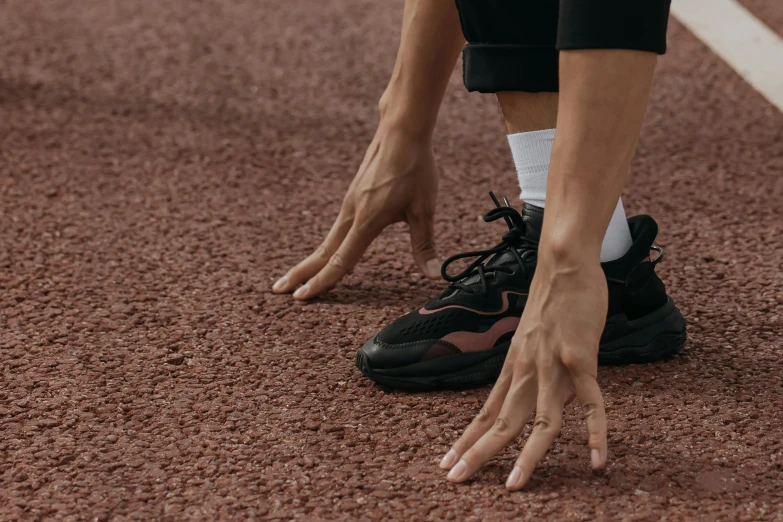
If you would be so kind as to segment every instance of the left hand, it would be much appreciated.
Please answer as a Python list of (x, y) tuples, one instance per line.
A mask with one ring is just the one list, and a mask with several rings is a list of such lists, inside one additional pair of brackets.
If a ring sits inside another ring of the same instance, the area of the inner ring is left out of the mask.
[(438, 169), (429, 137), (415, 138), (398, 128), (381, 122), (360, 166), (345, 195), (339, 215), (321, 245), (309, 256), (292, 268), (273, 285), (272, 292), (285, 293), (295, 290), (292, 297), (299, 300), (311, 299), (335, 285), (357, 264), (373, 240), (388, 226), (396, 222), (405, 221), (410, 225), (410, 234), (413, 257), (423, 274), (432, 279), (441, 279), (440, 266), (434, 243), (434, 218), (438, 180)]
[(503, 369), (483, 408), (440, 463), (440, 468), (450, 470), (447, 479), (452, 482), (464, 482), (507, 445), (519, 436), (534, 409), (536, 413), (533, 429), (506, 482), (507, 489), (514, 491), (521, 489), (529, 480), (537, 463), (543, 458), (561, 429), (564, 407), (576, 397), (582, 405), (587, 428), (592, 468), (598, 470), (604, 467), (607, 459), (606, 418), (602, 396), (597, 383), (597, 356), (600, 337), (604, 327), (608, 303), (606, 280), (600, 265), (580, 262), (566, 266), (557, 262), (548, 263), (540, 257), (527, 304), (509, 350)]

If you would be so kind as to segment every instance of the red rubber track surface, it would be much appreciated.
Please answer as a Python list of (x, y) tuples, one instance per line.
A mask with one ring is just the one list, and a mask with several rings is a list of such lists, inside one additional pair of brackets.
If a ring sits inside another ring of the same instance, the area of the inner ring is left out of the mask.
[(776, 32), (779, 36), (783, 37), (783, 6), (774, 0), (739, 0), (741, 4), (745, 7), (766, 25)]
[[(324, 297), (305, 305), (269, 292), (275, 278), (312, 250), (326, 233), (377, 123), (377, 103), (394, 61), (402, 4), (364, 0), (107, 2), (103, 0), (8, 0), (0, 5), (0, 493), (0, 520), (363, 519), (392, 520), (593, 520), (780, 520), (783, 501), (783, 364), (780, 332), (783, 328), (783, 116), (683, 27), (672, 20), (669, 54), (663, 57), (625, 200), (629, 214), (649, 213), (659, 221), (666, 258), (659, 271), (689, 322), (690, 341), (685, 354), (665, 363), (599, 370), (609, 414), (610, 467), (601, 477), (589, 472), (585, 433), (577, 408), (569, 407), (564, 431), (524, 492), (509, 494), (502, 486), (518, 450), (510, 447), (466, 485), (450, 485), (435, 464), (483, 404), (489, 389), (429, 394), (391, 393), (364, 379), (354, 367), (354, 353), (367, 337), (404, 312), (419, 306), (442, 287), (416, 276), (403, 226), (385, 232), (352, 275)], [(492, 97), (465, 93), (455, 70), (434, 141), (442, 172), (436, 230), (444, 254), (495, 244), (503, 228), (478, 219), (491, 205), (486, 190), (515, 197), (518, 192), (499, 113)]]

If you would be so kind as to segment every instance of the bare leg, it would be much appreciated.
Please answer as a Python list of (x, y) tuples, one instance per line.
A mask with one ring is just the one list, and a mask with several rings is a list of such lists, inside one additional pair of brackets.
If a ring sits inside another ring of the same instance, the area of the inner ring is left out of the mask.
[(444, 93), (460, 52), (465, 43), (459, 23), (458, 15), (453, 0), (406, 0), (399, 48), (391, 78), (379, 104), (382, 125), (396, 126), (430, 141)]
[(537, 93), (506, 91), (497, 93), (497, 97), (502, 109), (508, 133), (510, 134), (555, 128), (558, 111), (558, 92), (545, 92)]

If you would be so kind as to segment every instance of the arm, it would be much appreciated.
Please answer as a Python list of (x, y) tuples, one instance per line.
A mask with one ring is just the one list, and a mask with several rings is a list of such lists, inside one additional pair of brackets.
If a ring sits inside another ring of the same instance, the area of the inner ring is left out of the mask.
[(560, 71), (562, 86), (556, 136), (553, 149), (546, 200), (547, 207), (539, 253), (539, 271), (531, 291), (532, 313), (517, 334), (519, 345), (536, 351), (542, 363), (536, 365), (539, 377), (534, 430), (515, 466), (516, 477), (509, 477), (509, 489), (519, 489), (524, 485), (559, 433), (564, 405), (577, 397), (580, 403), (587, 426), (592, 468), (603, 469), (607, 458), (607, 428), (603, 400), (597, 381), (597, 354), (608, 306), (606, 279), (599, 262), (602, 240), (630, 169), (648, 102), (657, 57), (654, 53), (624, 50), (581, 50), (560, 52)]
[(547, 190), (547, 215), (542, 233), (541, 254), (561, 263), (598, 265), (602, 240), (628, 174), (637, 143), (649, 96), (657, 56), (653, 53), (623, 50), (561, 51), (560, 71), (562, 87), (557, 125), (557, 134), (554, 143)]
[(391, 79), (379, 102), (380, 120), (376, 133), (346, 194), (339, 215), (324, 241), (311, 255), (294, 267), (273, 286), (274, 293), (286, 293), (299, 288), (294, 294), (295, 299), (309, 299), (335, 285), (358, 263), (368, 246), (387, 226), (405, 220), (410, 226), (411, 241), (415, 261), (422, 273), (431, 278), (438, 278), (440, 265), (435, 248), (433, 222), (437, 189), (437, 168), (431, 146), (431, 138), (444, 93), (461, 48), (464, 44), (454, 0), (406, 0), (399, 49)]
[(450, 470), (449, 481), (464, 482), (522, 431), (532, 412), (536, 412), (534, 427), (505, 485), (509, 490), (519, 490), (528, 482), (537, 463), (542, 459), (561, 430), (563, 407), (578, 397), (587, 426), (592, 468), (603, 469), (607, 458), (607, 434), (605, 409), (597, 380), (597, 354), (608, 308), (608, 289), (600, 261), (601, 242), (628, 173), (647, 104), (656, 58), (652, 53), (623, 50), (561, 51), (560, 58), (561, 90), (556, 133), (549, 173), (545, 214), (536, 270), (525, 309), (500, 375), (484, 407), (444, 459), (440, 467)]
[(390, 126), (428, 140), (431, 138), (445, 90), (460, 52), (465, 43), (460, 26), (457, 10), (452, 0), (406, 0), (399, 48), (391, 78), (379, 104), (382, 125)]

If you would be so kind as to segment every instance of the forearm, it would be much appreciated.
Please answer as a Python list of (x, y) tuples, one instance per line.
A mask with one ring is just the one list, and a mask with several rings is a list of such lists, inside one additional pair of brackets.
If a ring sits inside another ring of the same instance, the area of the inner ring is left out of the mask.
[(621, 50), (589, 50), (585, 51), (565, 51), (560, 53), (560, 78), (561, 90), (555, 141), (553, 147), (546, 198), (546, 215), (541, 243), (542, 255), (570, 261), (598, 262), (603, 238), (629, 171), (647, 104), (657, 56), (652, 53)]
[(453, 0), (406, 0), (399, 48), (392, 76), (379, 104), (382, 124), (394, 126), (417, 136), (429, 138), (432, 134), (445, 90), (464, 42), (456, 8)]

